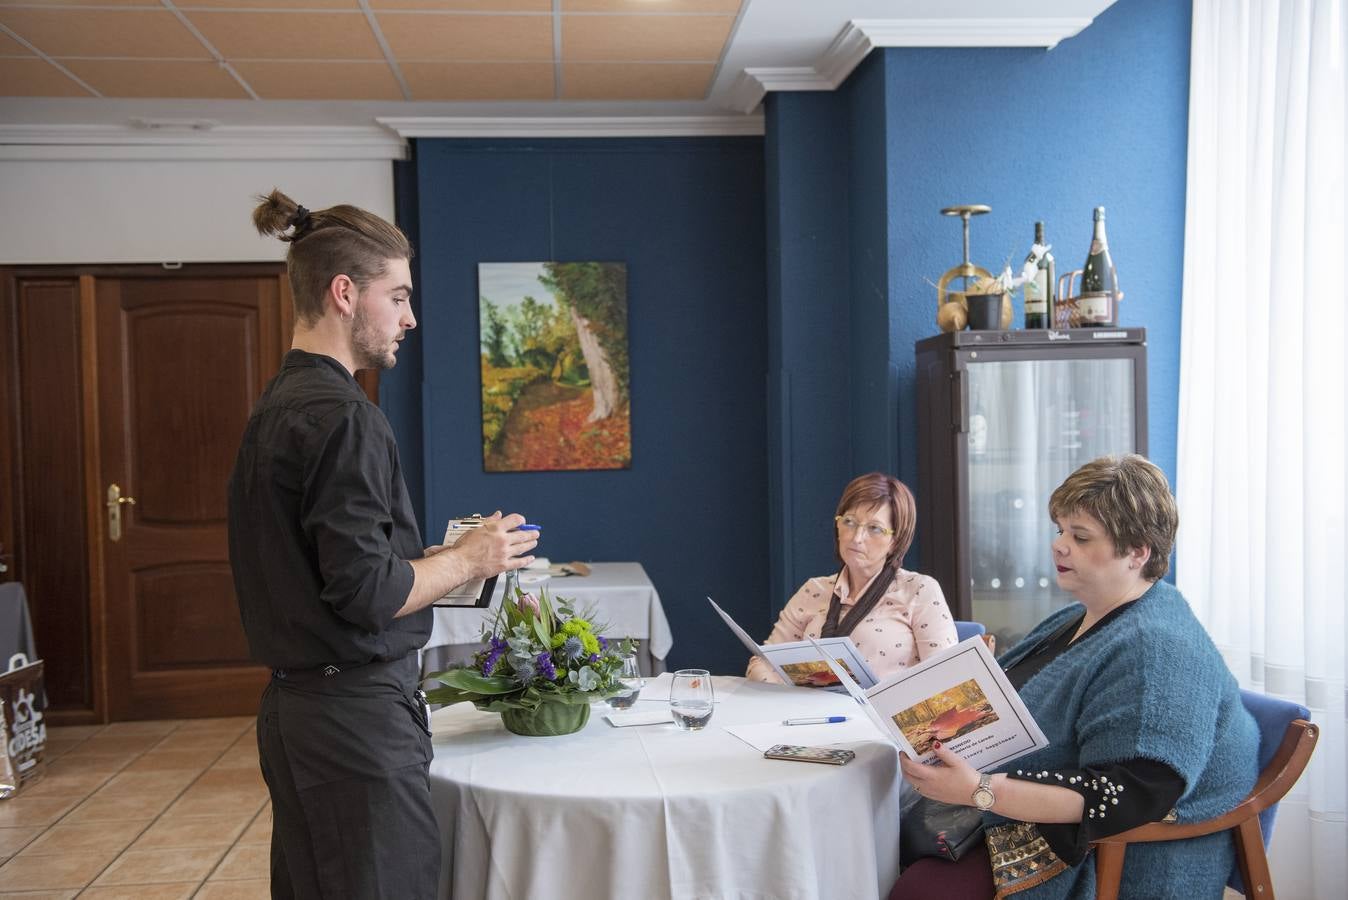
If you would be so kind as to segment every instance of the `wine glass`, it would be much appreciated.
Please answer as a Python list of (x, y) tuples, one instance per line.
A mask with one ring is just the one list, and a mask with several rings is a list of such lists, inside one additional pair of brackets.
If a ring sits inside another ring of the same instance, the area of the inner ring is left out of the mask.
[(670, 704), (674, 720), (680, 729), (687, 731), (695, 731), (703, 729), (712, 717), (714, 702), (714, 693), (710, 673), (704, 669), (681, 669), (674, 673), (671, 687)]
[(617, 680), (621, 688), (618, 693), (608, 698), (609, 705), (616, 710), (628, 709), (634, 705), (644, 684), (644, 678), (640, 670), (638, 659), (634, 653), (629, 653), (623, 658), (621, 667), (617, 674)]

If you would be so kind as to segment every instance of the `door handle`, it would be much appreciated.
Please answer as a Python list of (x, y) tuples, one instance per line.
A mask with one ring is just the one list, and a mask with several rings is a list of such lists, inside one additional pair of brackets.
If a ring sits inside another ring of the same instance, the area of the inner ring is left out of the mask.
[(122, 496), (121, 489), (117, 483), (112, 483), (107, 487), (106, 502), (108, 521), (108, 532), (110, 540), (115, 542), (120, 540), (122, 535), (122, 505), (129, 505), (133, 506), (137, 503), (134, 497)]

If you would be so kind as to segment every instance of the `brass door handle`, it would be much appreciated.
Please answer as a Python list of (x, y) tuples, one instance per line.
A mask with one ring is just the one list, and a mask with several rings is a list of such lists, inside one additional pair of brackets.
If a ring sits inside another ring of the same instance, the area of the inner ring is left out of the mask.
[(136, 505), (136, 498), (128, 496), (122, 496), (120, 486), (116, 483), (112, 483), (107, 487), (106, 504), (108, 519), (108, 531), (109, 539), (113, 541), (119, 541), (122, 535), (122, 505)]

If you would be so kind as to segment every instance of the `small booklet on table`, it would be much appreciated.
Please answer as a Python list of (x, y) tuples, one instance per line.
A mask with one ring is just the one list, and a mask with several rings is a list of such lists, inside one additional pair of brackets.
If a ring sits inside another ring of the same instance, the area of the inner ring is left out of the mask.
[(980, 771), (988, 771), (1049, 743), (981, 639), (976, 636), (866, 689), (830, 660), (829, 664), (844, 687), (881, 732), (912, 758), (929, 764), (935, 760), (933, 744), (938, 741)]
[(846, 636), (784, 643), (759, 645), (713, 600), (708, 597), (710, 603), (718, 614), (752, 654), (762, 659), (786, 684), (843, 693), (845, 689), (833, 671), (838, 668), (848, 672), (854, 682), (865, 688), (873, 686), (877, 680), (873, 672), (850, 638)]
[[(468, 582), (455, 588), (432, 603), (434, 607), (487, 608), (490, 604), (497, 580), (497, 575), (490, 578)], [(483, 520), (479, 515), (449, 520), (442, 544), (447, 547), (452, 547), (468, 532), (483, 525)]]

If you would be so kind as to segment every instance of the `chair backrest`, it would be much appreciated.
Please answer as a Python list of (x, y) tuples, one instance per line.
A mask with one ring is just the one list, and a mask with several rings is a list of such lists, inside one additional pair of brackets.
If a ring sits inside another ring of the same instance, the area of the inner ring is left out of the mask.
[(955, 624), (958, 640), (963, 641), (971, 637), (984, 635), (987, 632), (985, 626), (981, 623), (969, 621), (962, 621), (956, 620)]
[[(1246, 690), (1241, 691), (1243, 704), (1255, 720), (1259, 730), (1258, 770), (1262, 772), (1269, 765), (1282, 742), (1290, 724), (1297, 719), (1311, 720), (1309, 710), (1299, 704)], [(1259, 813), (1260, 828), (1266, 848), (1271, 839), (1277, 807), (1276, 803)]]

